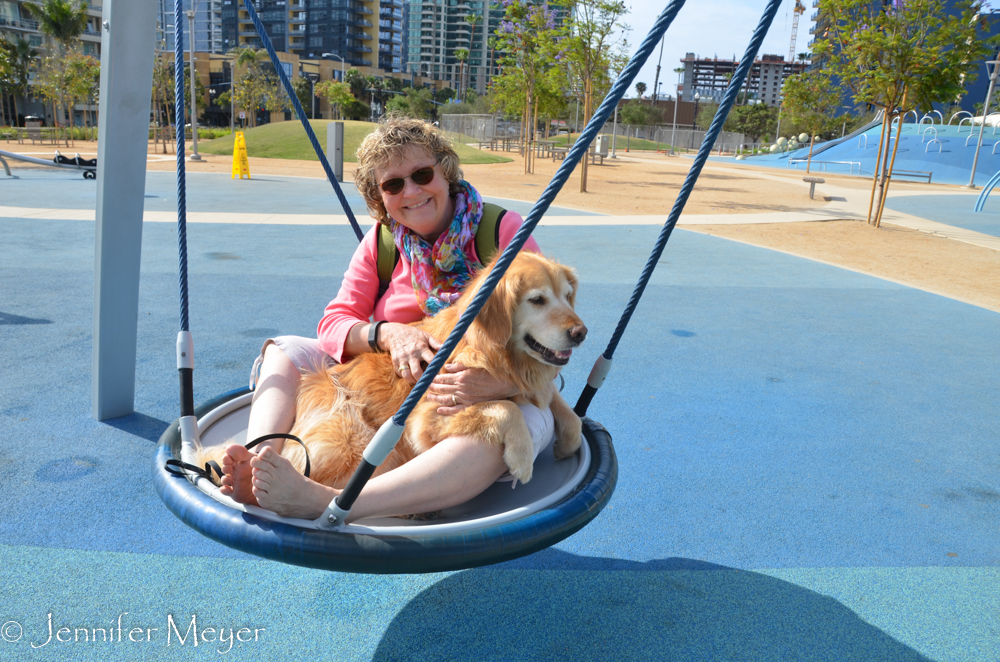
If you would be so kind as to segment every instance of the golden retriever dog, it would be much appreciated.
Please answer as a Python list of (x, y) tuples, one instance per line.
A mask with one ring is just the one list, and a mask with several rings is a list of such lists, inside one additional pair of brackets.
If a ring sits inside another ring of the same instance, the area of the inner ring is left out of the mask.
[[(527, 403), (552, 410), (555, 426), (554, 455), (561, 459), (575, 453), (581, 442), (581, 421), (556, 390), (554, 380), (588, 331), (573, 309), (578, 282), (573, 270), (534, 253), (520, 252), (450, 357), (450, 361), (485, 370), (519, 388), (519, 394), (508, 400), (481, 402), (448, 417), (437, 412), (439, 405), (422, 398), (409, 416), (401, 440), (376, 472), (375, 476), (398, 467), (446, 438), (467, 435), (502, 448), (505, 462), (515, 479), (527, 483), (532, 477), (534, 450), (531, 436), (518, 405)], [(296, 422), (291, 432), (307, 445), (311, 462), (311, 480), (342, 489), (362, 459), (362, 453), (380, 426), (395, 414), (413, 386), (397, 374), (389, 353), (363, 353), (350, 361), (321, 371), (304, 373), (297, 393)], [(446, 339), (492, 269), (492, 264), (475, 277), (455, 305), (414, 324), (439, 340)], [(281, 453), (301, 472), (306, 460), (300, 444), (285, 443)]]

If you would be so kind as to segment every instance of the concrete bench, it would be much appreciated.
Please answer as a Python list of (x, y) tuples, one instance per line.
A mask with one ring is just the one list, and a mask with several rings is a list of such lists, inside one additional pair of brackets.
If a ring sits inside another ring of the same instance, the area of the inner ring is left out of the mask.
[(810, 190), (809, 195), (810, 199), (814, 199), (815, 187), (817, 183), (821, 184), (825, 183), (825, 179), (818, 177), (804, 177), (803, 181), (810, 184)]

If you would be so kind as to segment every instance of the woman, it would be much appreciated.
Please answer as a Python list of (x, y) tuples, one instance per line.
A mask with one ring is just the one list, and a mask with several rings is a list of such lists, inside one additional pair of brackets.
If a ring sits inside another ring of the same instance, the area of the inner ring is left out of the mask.
[[(375, 219), (391, 228), (400, 256), (387, 290), (380, 298), (376, 254), (378, 224), (367, 233), (352, 259), (337, 296), (327, 307), (315, 340), (288, 336), (267, 340), (254, 368), (256, 384), (247, 435), (250, 440), (269, 433), (288, 433), (294, 424), (296, 391), (302, 370), (333, 361), (343, 362), (365, 351), (389, 351), (399, 375), (414, 384), (443, 341), (408, 325), (451, 304), (481, 264), (475, 252), (475, 231), (482, 213), (482, 197), (463, 179), (457, 155), (437, 129), (420, 120), (388, 119), (364, 140), (358, 151), (356, 183)], [(486, 489), (506, 472), (501, 449), (480, 443), (473, 437), (448, 438), (403, 466), (371, 479), (356, 501), (349, 520), (435, 511), (463, 503)], [(280, 453), (281, 441), (258, 445), (256, 454), (237, 444), (226, 448), (221, 492), (242, 503), (254, 503), (288, 517), (317, 518), (340, 491), (302, 477)], [(439, 414), (451, 415), (472, 404), (514, 396), (517, 389), (483, 371), (447, 363), (427, 392), (426, 398), (439, 404)], [(553, 428), (551, 412), (524, 410), (538, 450), (552, 438)], [(500, 221), (500, 249), (505, 248), (522, 223), (521, 216), (509, 211)], [(524, 249), (540, 252), (534, 240), (529, 238)]]

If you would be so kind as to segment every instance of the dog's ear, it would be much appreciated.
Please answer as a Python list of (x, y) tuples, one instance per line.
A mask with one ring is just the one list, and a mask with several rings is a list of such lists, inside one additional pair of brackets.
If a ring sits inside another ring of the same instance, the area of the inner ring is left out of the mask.
[(568, 266), (560, 265), (564, 276), (571, 287), (571, 291), (568, 298), (570, 305), (575, 307), (575, 300), (578, 287), (578, 279), (576, 270)]
[(483, 349), (488, 346), (501, 347), (506, 345), (512, 333), (512, 325), (513, 313), (518, 301), (517, 294), (517, 284), (519, 280), (517, 276), (508, 271), (498, 284), (480, 311), (469, 330), (470, 340), (475, 348)]

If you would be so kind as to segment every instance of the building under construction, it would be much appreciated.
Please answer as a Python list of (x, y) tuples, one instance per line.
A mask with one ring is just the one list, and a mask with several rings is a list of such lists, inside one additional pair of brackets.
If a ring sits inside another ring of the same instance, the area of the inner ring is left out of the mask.
[[(683, 81), (678, 94), (683, 101), (694, 101), (696, 92), (702, 101), (720, 101), (739, 64), (738, 60), (732, 60), (713, 58), (697, 58), (694, 53), (688, 53), (682, 60), (684, 68)], [(786, 62), (783, 55), (764, 55), (755, 60), (744, 86), (744, 91), (747, 99), (756, 99), (770, 106), (780, 106), (780, 94), (784, 79), (791, 75), (804, 71), (808, 66), (808, 62)]]

